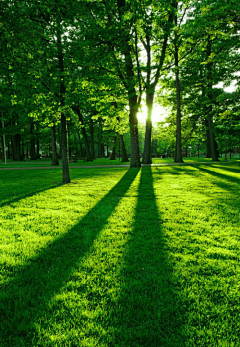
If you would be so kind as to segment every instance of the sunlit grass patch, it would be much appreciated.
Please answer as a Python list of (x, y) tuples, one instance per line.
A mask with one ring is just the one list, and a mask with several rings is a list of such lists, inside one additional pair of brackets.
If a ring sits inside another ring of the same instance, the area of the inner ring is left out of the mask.
[(145, 167), (141, 169), (115, 168), (72, 170), (72, 184), (61, 185), (61, 172), (57, 170), (22, 171), (0, 172), (0, 180), (4, 189), (0, 214), (1, 263), (0, 270), (0, 346), (87, 346), (114, 347), (163, 346), (238, 346), (240, 332), (239, 323), (240, 294), (239, 290), (240, 270), (239, 262), (240, 240), (239, 232), (240, 212), (240, 166), (220, 163), (211, 165), (159, 167)]

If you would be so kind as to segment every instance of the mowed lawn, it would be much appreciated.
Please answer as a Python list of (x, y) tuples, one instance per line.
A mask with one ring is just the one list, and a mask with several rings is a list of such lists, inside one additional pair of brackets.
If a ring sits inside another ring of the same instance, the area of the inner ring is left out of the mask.
[(72, 183), (61, 185), (61, 169), (41, 170), (0, 171), (0, 193), (1, 197), (0, 220), (0, 347), (33, 347), (38, 346), (75, 347), (128, 347), (235, 346), (240, 346), (240, 165), (219, 163), (209, 165), (146, 167), (141, 169), (111, 168), (71, 169)]

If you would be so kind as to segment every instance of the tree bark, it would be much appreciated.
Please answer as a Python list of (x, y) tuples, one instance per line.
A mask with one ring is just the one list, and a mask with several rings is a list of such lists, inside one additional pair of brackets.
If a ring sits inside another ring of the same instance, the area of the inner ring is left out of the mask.
[(122, 162), (129, 162), (128, 157), (126, 151), (124, 140), (124, 139), (122, 134), (119, 134), (120, 143), (122, 156)]
[[(183, 162), (182, 155), (182, 147), (181, 140), (182, 142), (181, 127), (181, 92), (179, 74), (179, 63), (178, 42), (178, 35), (179, 34), (175, 33), (174, 51), (175, 69), (175, 78), (176, 94), (177, 104), (176, 125), (176, 140), (175, 155), (174, 162), (177, 163), (181, 163)], [(175, 26), (177, 26), (177, 16), (176, 12), (174, 16)], [(176, 9), (177, 7), (177, 1), (176, 3)], [(187, 157), (187, 152), (186, 155)]]
[(206, 133), (206, 140), (207, 138), (206, 145), (207, 149), (206, 158), (211, 158), (211, 145), (210, 138), (210, 134), (208, 126), (208, 121), (209, 120), (205, 119)]
[(99, 122), (98, 140), (98, 158), (102, 158), (102, 126), (100, 121)]
[(130, 167), (141, 167), (140, 159), (139, 144), (138, 126), (137, 111), (136, 106), (137, 108), (137, 97), (135, 96), (129, 100), (130, 112), (129, 116), (130, 122), (130, 144), (131, 148), (130, 161)]
[(59, 165), (57, 150), (56, 143), (56, 128), (54, 124), (51, 128), (51, 136), (52, 152), (52, 163), (50, 164), (55, 165)]
[(79, 120), (82, 125), (81, 129), (85, 146), (86, 152), (86, 161), (93, 161), (93, 158), (92, 160), (90, 149), (87, 135), (83, 120), (82, 114), (81, 113), (79, 107), (74, 108), (74, 109), (77, 113)]
[(70, 183), (69, 163), (68, 150), (68, 146), (67, 127), (67, 122), (66, 117), (62, 112), (61, 114), (61, 128), (62, 152), (62, 162), (63, 174), (62, 181), (65, 185), (65, 183)]
[(154, 96), (154, 92), (148, 92), (146, 95), (147, 114), (146, 127), (145, 135), (144, 150), (143, 158), (142, 163), (145, 164), (150, 164), (152, 163), (151, 154), (151, 147), (152, 127), (152, 112)]
[(20, 161), (21, 159), (21, 137), (19, 133), (16, 134), (12, 136), (13, 152), (13, 160), (16, 161)]
[(116, 160), (116, 148), (117, 136), (115, 135), (113, 140), (113, 144), (112, 153), (110, 159), (111, 160)]
[[(207, 107), (207, 115), (208, 127), (210, 136), (210, 140), (211, 154), (212, 161), (219, 161), (218, 156), (218, 152), (216, 146), (216, 142), (213, 130), (212, 119), (212, 113), (213, 109), (212, 102), (212, 88), (213, 90), (212, 83), (212, 64), (211, 62), (207, 64), (207, 96), (209, 105)], [(207, 50), (207, 57), (210, 57), (211, 53), (211, 42), (209, 38), (208, 37)]]
[[(68, 147), (67, 126), (67, 122), (65, 114), (61, 111), (61, 139), (62, 161), (62, 166), (63, 172), (62, 179), (62, 183), (67, 184), (65, 183), (70, 183), (69, 163), (68, 152)], [(61, 107), (64, 107), (65, 103), (65, 94), (66, 90), (64, 80), (64, 57), (63, 55), (62, 44), (60, 26), (60, 21), (59, 23), (59, 27), (57, 31), (57, 36), (58, 58), (58, 65), (60, 73), (60, 85), (59, 83), (60, 91), (60, 99)]]
[(95, 155), (94, 140), (94, 130), (92, 117), (90, 115), (90, 137), (91, 151), (91, 155), (92, 159), (96, 159)]
[(36, 160), (35, 144), (35, 140), (33, 132), (34, 128), (34, 123), (32, 122), (30, 126), (30, 136), (31, 134), (30, 143), (30, 160)]

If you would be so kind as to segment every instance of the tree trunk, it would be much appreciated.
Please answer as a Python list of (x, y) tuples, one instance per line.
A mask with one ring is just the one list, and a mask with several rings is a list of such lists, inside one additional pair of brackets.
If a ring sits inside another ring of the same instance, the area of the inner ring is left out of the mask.
[(84, 124), (82, 115), (80, 111), (79, 107), (75, 107), (77, 108), (74, 108), (77, 113), (79, 120), (82, 125), (81, 129), (85, 146), (86, 152), (86, 161), (93, 161), (90, 150), (89, 145), (88, 139), (86, 131)]
[(147, 112), (146, 129), (145, 134), (144, 151), (142, 163), (145, 164), (150, 164), (152, 163), (151, 156), (151, 147), (152, 127), (152, 112), (154, 95), (154, 91), (148, 91), (146, 97)]
[(205, 119), (206, 131), (207, 142), (206, 143), (207, 149), (206, 158), (211, 158), (211, 146), (210, 137), (210, 133), (208, 127), (208, 121), (209, 120)]
[(128, 157), (126, 151), (124, 140), (123, 135), (119, 134), (120, 143), (122, 156), (122, 162), (129, 162)]
[[(211, 155), (212, 161), (219, 161), (218, 156), (217, 144), (215, 138), (215, 136), (213, 132), (212, 125), (212, 118), (210, 114), (208, 117), (208, 122), (210, 138), (211, 151)], [(210, 108), (212, 108), (211, 106), (210, 104)]]
[[(62, 179), (62, 183), (67, 184), (65, 183), (70, 183), (69, 163), (68, 152), (68, 147), (67, 126), (67, 122), (65, 114), (62, 111), (61, 116), (61, 139), (62, 161), (62, 166), (63, 172)], [(59, 21), (59, 26), (57, 32), (57, 36), (58, 58), (58, 65), (60, 73), (60, 80), (59, 84), (60, 90), (60, 98), (61, 106), (64, 107), (65, 103), (65, 92), (66, 92), (64, 80), (64, 60), (62, 47), (61, 32), (60, 27), (60, 23)]]
[(55, 165), (59, 165), (57, 150), (56, 143), (56, 129), (54, 124), (51, 128), (51, 136), (52, 152), (52, 163), (50, 164)]
[(117, 137), (115, 134), (114, 138), (113, 143), (112, 153), (110, 159), (111, 160), (116, 160), (116, 147)]
[(18, 134), (13, 135), (12, 138), (12, 142), (13, 156), (13, 160), (16, 161), (20, 161), (21, 159), (21, 138), (20, 134), (16, 133)]
[(98, 158), (102, 158), (102, 126), (100, 121), (99, 122), (98, 140)]
[(35, 140), (33, 132), (34, 128), (34, 123), (32, 122), (30, 126), (30, 136), (31, 134), (30, 143), (30, 160), (36, 160), (35, 144)]
[(138, 123), (136, 106), (136, 102), (131, 103), (131, 99), (130, 102), (130, 113), (129, 117), (130, 121), (130, 143), (131, 147), (130, 162), (130, 167), (141, 167), (140, 159), (139, 144), (138, 127)]
[[(182, 163), (183, 161), (182, 157), (182, 153), (181, 136), (182, 138), (181, 131), (181, 92), (180, 88), (179, 69), (179, 64), (178, 43), (178, 35), (176, 32), (175, 35), (174, 50), (175, 70), (175, 80), (176, 92), (177, 104), (176, 125), (176, 140), (175, 155), (174, 162), (177, 163)], [(177, 25), (177, 15), (176, 13), (174, 17), (175, 25), (176, 27)], [(177, 2), (176, 5), (177, 7)], [(187, 152), (186, 155), (187, 157)]]
[(68, 145), (67, 128), (67, 124), (66, 117), (62, 112), (61, 117), (61, 133), (62, 147), (61, 145), (62, 151), (62, 162), (63, 174), (62, 181), (65, 185), (65, 183), (70, 183), (69, 163), (68, 150)]
[(91, 155), (92, 159), (96, 159), (95, 155), (94, 140), (94, 130), (92, 117), (90, 115), (90, 137), (91, 151)]
[(225, 161), (227, 161), (227, 146), (226, 135), (225, 138)]
[(80, 133), (79, 129), (77, 132), (79, 141), (80, 151), (80, 155), (83, 156), (83, 149), (81, 141)]
[[(212, 88), (213, 90), (212, 83), (212, 62), (211, 62), (207, 64), (207, 92), (208, 102), (209, 106), (207, 106), (207, 113), (208, 127), (210, 136), (210, 140), (211, 152), (212, 161), (218, 161), (218, 151), (217, 151), (215, 138), (213, 130), (212, 119), (212, 113), (213, 109), (212, 102)], [(210, 38), (208, 38), (207, 49), (207, 57), (210, 57), (211, 53), (211, 43)]]

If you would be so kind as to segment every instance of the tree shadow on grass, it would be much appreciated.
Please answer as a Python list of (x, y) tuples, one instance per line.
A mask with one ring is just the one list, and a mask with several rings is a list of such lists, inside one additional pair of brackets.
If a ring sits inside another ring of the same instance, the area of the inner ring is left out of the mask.
[(14, 203), (22, 199), (33, 196), (37, 194), (56, 187), (61, 185), (61, 175), (51, 172), (41, 172), (41, 174), (36, 171), (27, 172), (27, 176), (24, 171), (9, 171), (0, 173), (0, 207)]
[(186, 321), (185, 309), (181, 297), (181, 290), (179, 282), (174, 276), (174, 271), (168, 253), (168, 247), (164, 239), (163, 231), (161, 225), (162, 221), (158, 209), (153, 184), (152, 169), (148, 167), (143, 167), (138, 192), (138, 199), (134, 224), (131, 237), (127, 247), (125, 259), (120, 274), (123, 278), (123, 285), (116, 304), (116, 309), (112, 310), (109, 316), (109, 323), (114, 331), (108, 346), (127, 347), (125, 346), (137, 347), (141, 346), (150, 347), (170, 346), (175, 347), (185, 346), (184, 325)]
[[(229, 189), (229, 185), (236, 183), (239, 185), (240, 183), (240, 179), (236, 177), (231, 176), (227, 174), (220, 173), (213, 170), (210, 170), (204, 167), (204, 168), (201, 166), (197, 166), (198, 170), (204, 172), (213, 176), (217, 177), (220, 180), (215, 180), (214, 183), (215, 183), (220, 187), (224, 189)], [(223, 182), (222, 179), (226, 181), (226, 183)], [(233, 172), (238, 172), (238, 170), (236, 171), (230, 171)], [(219, 167), (217, 167), (212, 168), (215, 169)], [(219, 168), (222, 170), (222, 167)]]
[[(68, 232), (51, 243), (34, 258), (28, 260), (26, 266), (21, 269), (17, 275), (4, 286), (1, 294), (0, 311), (0, 335), (2, 338), (3, 346), (33, 346), (33, 337), (37, 335), (35, 328), (35, 324), (44, 314), (51, 299), (61, 288), (66, 283), (75, 267), (89, 252), (95, 239), (104, 227), (108, 219), (118, 204), (119, 200), (119, 196), (123, 196), (128, 190), (135, 178), (139, 170), (137, 169), (130, 169), (104, 198), (95, 205), (81, 220), (81, 221)], [(95, 220), (95, 229), (92, 225)]]
[(220, 165), (221, 164), (217, 165), (212, 165), (213, 168), (218, 168), (225, 171), (234, 173), (238, 173), (239, 175), (240, 171), (240, 167), (239, 164), (231, 163), (228, 164)]

